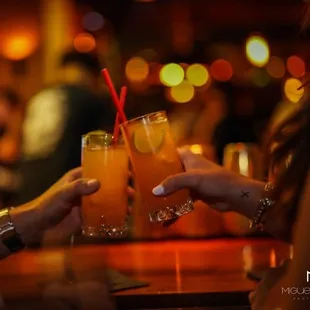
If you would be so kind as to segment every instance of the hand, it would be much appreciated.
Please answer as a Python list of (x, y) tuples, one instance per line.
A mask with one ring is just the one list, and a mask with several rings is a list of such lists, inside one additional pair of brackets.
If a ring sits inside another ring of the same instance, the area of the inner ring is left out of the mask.
[(45, 230), (55, 227), (57, 225), (62, 224), (66, 226), (65, 224), (70, 222), (73, 230), (77, 227), (80, 227), (81, 222), (79, 210), (81, 196), (91, 194), (95, 192), (99, 189), (100, 185), (97, 180), (87, 179), (81, 179), (81, 169), (77, 168), (69, 172), (42, 195), (36, 199), (11, 211), (11, 217), (14, 224), (24, 243), (27, 244), (40, 241)]
[(209, 161), (202, 156), (193, 154), (189, 149), (183, 148), (178, 150), (180, 157), (186, 172), (175, 175), (169, 177), (152, 190), (155, 195), (161, 196), (170, 194), (182, 188), (189, 188), (193, 192), (193, 196), (200, 200), (212, 205), (213, 203), (214, 208), (220, 211), (228, 211), (231, 207), (227, 204), (230, 201), (231, 193), (241, 176), (234, 173), (227, 169)]

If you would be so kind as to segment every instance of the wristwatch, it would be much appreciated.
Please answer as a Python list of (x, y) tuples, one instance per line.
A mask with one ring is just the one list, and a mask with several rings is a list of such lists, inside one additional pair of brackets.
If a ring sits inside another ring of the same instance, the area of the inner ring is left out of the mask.
[(11, 253), (13, 253), (20, 250), (24, 248), (25, 246), (22, 241), (20, 236), (16, 231), (15, 227), (12, 221), (11, 220), (10, 214), (10, 210), (14, 208), (6, 208), (1, 210), (0, 211), (0, 240), (7, 248), (10, 252)]

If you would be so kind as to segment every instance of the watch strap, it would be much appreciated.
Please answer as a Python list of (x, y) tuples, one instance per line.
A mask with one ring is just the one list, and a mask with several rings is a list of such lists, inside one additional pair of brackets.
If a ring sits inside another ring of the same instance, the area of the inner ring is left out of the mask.
[(0, 239), (2, 243), (6, 246), (10, 253), (13, 253), (20, 250), (24, 248), (25, 246), (22, 241), (20, 236), (16, 231), (15, 227), (11, 219), (10, 214), (10, 210), (13, 208), (8, 208), (0, 210)]

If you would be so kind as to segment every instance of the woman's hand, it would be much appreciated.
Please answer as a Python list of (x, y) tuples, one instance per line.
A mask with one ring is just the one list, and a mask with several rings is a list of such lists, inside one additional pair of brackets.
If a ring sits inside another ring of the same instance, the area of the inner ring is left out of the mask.
[(202, 156), (193, 154), (189, 149), (184, 148), (179, 150), (180, 157), (186, 172), (175, 175), (169, 177), (159, 185), (153, 189), (153, 194), (160, 196), (168, 195), (182, 188), (190, 188), (194, 197), (209, 204), (217, 210), (222, 211), (235, 211), (247, 216), (252, 217), (262, 193), (264, 187), (264, 183), (246, 178), (240, 175), (236, 174), (225, 168), (209, 161)]
[(69, 172), (56, 183), (48, 190), (38, 198), (26, 204), (14, 209), (10, 212), (12, 221), (25, 244), (39, 242), (46, 230), (60, 225), (67, 230), (72, 232), (80, 227), (81, 223), (80, 212), (80, 198), (84, 195), (92, 194), (98, 190), (100, 185), (98, 180), (88, 179), (81, 178), (81, 169), (77, 168)]

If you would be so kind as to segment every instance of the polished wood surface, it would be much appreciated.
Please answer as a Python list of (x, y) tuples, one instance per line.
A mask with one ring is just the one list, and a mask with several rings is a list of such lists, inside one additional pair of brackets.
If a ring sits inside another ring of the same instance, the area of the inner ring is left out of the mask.
[(283, 243), (271, 240), (231, 239), (205, 241), (166, 241), (154, 242), (80, 246), (74, 248), (72, 252), (67, 249), (50, 249), (21, 252), (5, 259), (0, 262), (0, 291), (5, 299), (29, 300), (39, 298), (44, 287), (40, 284), (63, 280), (70, 252), (70, 263), (78, 279), (88, 278), (103, 280), (106, 266), (111, 267), (127, 275), (150, 284), (148, 287), (127, 290), (114, 294), (120, 308), (138, 308), (142, 309), (204, 306), (211, 307), (216, 305), (223, 307), (247, 305), (247, 294), (255, 288), (256, 283), (246, 278), (246, 271), (252, 268), (278, 265), (282, 259), (289, 257), (289, 247)]

